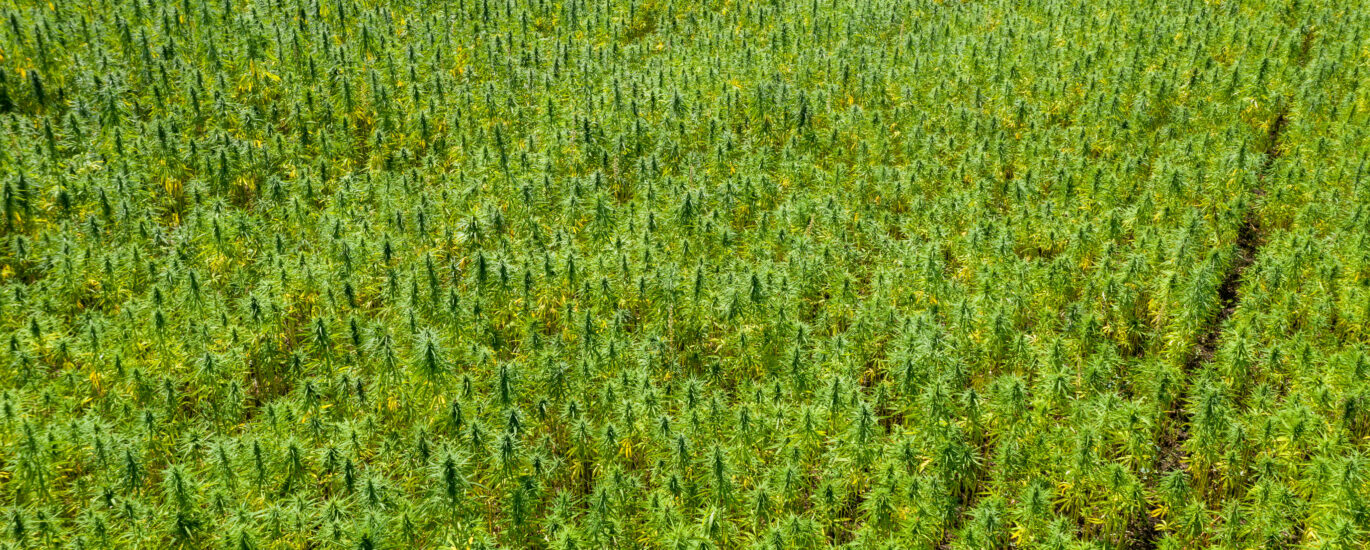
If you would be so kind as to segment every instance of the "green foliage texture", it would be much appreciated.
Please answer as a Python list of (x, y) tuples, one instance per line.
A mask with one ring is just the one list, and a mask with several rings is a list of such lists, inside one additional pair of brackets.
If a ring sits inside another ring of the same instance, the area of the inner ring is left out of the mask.
[(868, 0), (0, 0), (0, 548), (300, 548), (1004, 549), (1367, 548), (1370, 534), (1370, 6), (1362, 0)]

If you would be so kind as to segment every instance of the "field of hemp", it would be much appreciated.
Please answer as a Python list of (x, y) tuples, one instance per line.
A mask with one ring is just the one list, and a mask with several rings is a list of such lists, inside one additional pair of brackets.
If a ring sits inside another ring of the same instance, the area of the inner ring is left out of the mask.
[(1370, 546), (1370, 10), (1365, 0), (985, 0), (4, 0), (0, 14), (0, 549), (467, 549), (1355, 549)]

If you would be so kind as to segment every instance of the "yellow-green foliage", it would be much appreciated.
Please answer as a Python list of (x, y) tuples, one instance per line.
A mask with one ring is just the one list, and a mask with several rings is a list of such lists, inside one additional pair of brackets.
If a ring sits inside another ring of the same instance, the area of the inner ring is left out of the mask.
[(12, 0), (0, 4), (0, 524), (0, 548), (32, 548), (1363, 548), (1370, 543), (1370, 357), (1370, 65), (1370, 7), (1363, 0), (1011, 1), (371, 0)]

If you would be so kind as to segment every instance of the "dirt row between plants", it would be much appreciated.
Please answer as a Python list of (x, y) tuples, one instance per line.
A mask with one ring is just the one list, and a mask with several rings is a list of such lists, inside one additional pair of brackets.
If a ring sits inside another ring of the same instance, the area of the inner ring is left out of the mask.
[[(1264, 242), (1265, 233), (1253, 203), (1265, 194), (1265, 181), (1275, 162), (1281, 154), (1280, 139), (1288, 121), (1288, 108), (1282, 107), (1268, 127), (1262, 161), (1257, 170), (1256, 185), (1248, 192), (1250, 199), (1237, 233), (1233, 258), (1217, 289), (1220, 309), (1208, 323), (1183, 366), (1183, 386), (1187, 391), (1193, 374), (1212, 362), (1221, 344), (1223, 327), (1241, 303), (1240, 286), (1245, 272), (1255, 261)], [(1187, 456), (1183, 447), (1189, 437), (1190, 413), (1181, 400), (1167, 413), (1159, 440), (1154, 482), (1158, 482), (1173, 471), (1187, 469)], [(1158, 528), (1159, 519), (1149, 515), (1134, 537), (1130, 547), (1137, 549), (1155, 549), (1161, 534)]]

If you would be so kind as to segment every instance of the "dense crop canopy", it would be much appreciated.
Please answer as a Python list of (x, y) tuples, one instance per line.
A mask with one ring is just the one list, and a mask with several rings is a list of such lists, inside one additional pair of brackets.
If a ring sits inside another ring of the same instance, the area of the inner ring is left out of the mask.
[(1366, 548), (1370, 534), (1370, 6), (1361, 0), (1015, 1), (365, 0), (12, 0), (0, 5), (0, 548), (117, 548)]

